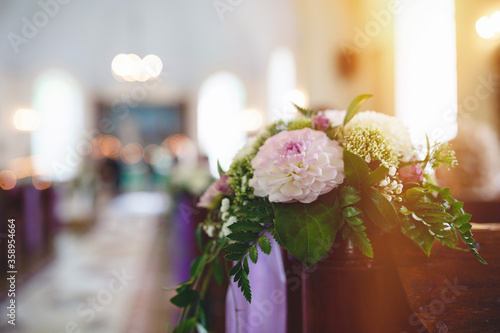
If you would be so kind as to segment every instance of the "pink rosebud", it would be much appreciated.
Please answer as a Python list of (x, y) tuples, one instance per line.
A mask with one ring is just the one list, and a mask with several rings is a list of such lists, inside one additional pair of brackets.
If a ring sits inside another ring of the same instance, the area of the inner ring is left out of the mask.
[(220, 178), (212, 183), (201, 197), (197, 205), (199, 207), (213, 209), (221, 198), (221, 195), (229, 195), (232, 191), (232, 187), (227, 183), (228, 177), (226, 174), (222, 174)]
[(325, 131), (328, 127), (330, 123), (329, 119), (324, 115), (322, 114), (317, 114), (319, 115), (314, 115), (312, 118), (312, 128), (318, 130)]
[(216, 188), (219, 193), (223, 194), (228, 195), (232, 193), (232, 188), (228, 183), (228, 177), (226, 174), (222, 174), (220, 178), (216, 182)]
[(406, 183), (409, 182), (421, 182), (423, 179), (424, 172), (420, 164), (419, 163), (415, 163), (415, 164), (401, 168), (399, 171), (399, 177), (402, 181)]

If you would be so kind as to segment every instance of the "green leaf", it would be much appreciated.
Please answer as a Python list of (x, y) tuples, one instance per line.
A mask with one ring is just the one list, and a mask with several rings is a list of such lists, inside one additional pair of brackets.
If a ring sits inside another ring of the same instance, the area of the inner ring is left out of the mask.
[(313, 265), (326, 254), (331, 247), (335, 239), (336, 234), (340, 228), (341, 220), (340, 207), (335, 190), (329, 193), (321, 196), (315, 201), (309, 204), (297, 203), (274, 203), (275, 221), (275, 227), (280, 239), (292, 256), (301, 261), (308, 267)]
[(404, 235), (413, 240), (424, 252), (428, 257), (429, 255), (435, 238), (429, 232), (428, 228), (424, 224), (419, 221), (413, 219), (408, 216), (403, 217), (401, 220), (402, 225), (401, 230)]
[(356, 186), (362, 185), (362, 180), (366, 178), (369, 174), (370, 170), (368, 166), (364, 160), (359, 156), (345, 149), (344, 149), (343, 153), (344, 165), (345, 179), (347, 183)]
[(196, 325), (197, 332), (200, 333), (208, 333), (207, 329), (205, 327), (204, 328), (202, 324), (198, 323)]
[(176, 289), (177, 293), (181, 293), (188, 289), (192, 289), (192, 284), (194, 283), (190, 280), (179, 285)]
[(472, 215), (470, 214), (461, 214), (455, 219), (454, 224), (455, 226), (459, 227), (463, 225), (463, 224), (469, 222), (472, 217)]
[(363, 224), (363, 220), (361, 218), (357, 217), (349, 217), (344, 219), (350, 224), (348, 225), (354, 226), (361, 225)]
[(258, 251), (256, 246), (255, 245), (251, 247), (249, 253), (250, 258), (253, 263), (256, 264), (258, 259)]
[(314, 114), (318, 112), (316, 111), (311, 110), (301, 107), (298, 105), (294, 103), (293, 104), (297, 109), (297, 110), (305, 116), (307, 117), (311, 117)]
[(243, 261), (243, 268), (247, 275), (249, 274), (250, 270), (249, 271), (248, 257), (245, 257)]
[(383, 231), (388, 232), (392, 230), (398, 224), (399, 218), (397, 213), (393, 205), (378, 191), (374, 189), (365, 189), (364, 194), (367, 196), (363, 198), (362, 202), (363, 206), (365, 215), (378, 227)]
[(251, 303), (252, 296), (251, 294), (250, 283), (248, 279), (248, 275), (243, 270), (243, 274), (241, 280), (241, 289), (246, 300), (250, 303)]
[(377, 169), (373, 171), (362, 180), (362, 183), (364, 186), (368, 186), (372, 185), (377, 184), (383, 180), (385, 179), (388, 174), (389, 170), (388, 168), (382, 165), (377, 168)]
[(342, 214), (344, 218), (347, 218), (356, 216), (360, 214), (361, 214), (361, 210), (358, 208), (353, 206), (349, 206), (342, 209)]
[(257, 234), (244, 232), (232, 232), (227, 236), (228, 238), (239, 242), (248, 243), (254, 242), (258, 236)]
[(191, 264), (190, 269), (190, 275), (191, 277), (200, 276), (202, 273), (205, 267), (206, 262), (206, 258), (205, 254), (194, 259)]
[(231, 243), (226, 246), (225, 250), (228, 252), (242, 253), (246, 253), (249, 247), (249, 245), (245, 243)]
[(373, 258), (373, 248), (369, 239), (367, 235), (364, 231), (365, 226), (360, 226), (364, 228), (362, 228), (358, 230), (357, 228), (352, 228), (353, 232), (350, 233), (350, 238), (354, 245), (359, 248), (363, 255), (364, 255), (370, 258)]
[(285, 245), (283, 243), (279, 238), (279, 236), (274, 226), (272, 228), (268, 229), (270, 232), (273, 238), (274, 238), (278, 245), (286, 249)]
[(207, 326), (208, 324), (207, 317), (205, 307), (200, 302), (199, 307), (199, 323), (204, 327), (209, 327)]
[(203, 248), (202, 235), (202, 231), (203, 227), (200, 223), (197, 228), (195, 233), (195, 237), (198, 248), (199, 248), (201, 252)]
[(257, 233), (265, 229), (261, 224), (254, 222), (252, 222), (247, 220), (245, 221), (241, 221), (234, 223), (229, 226), (230, 231), (237, 231), (252, 232)]
[(179, 324), (174, 330), (174, 333), (192, 333), (193, 331), (196, 327), (197, 322), (196, 321), (196, 317), (192, 317), (188, 319), (187, 319)]
[(269, 255), (271, 252), (272, 247), (269, 239), (266, 235), (262, 235), (260, 239), (259, 240), (258, 244), (264, 254)]
[(481, 263), (486, 264), (488, 263), (480, 256), (478, 251), (475, 245), (475, 241), (472, 237), (470, 230), (463, 232), (459, 229), (458, 230), (459, 234), (464, 242), (466, 243), (471, 251)]
[(213, 270), (213, 275), (215, 280), (218, 285), (222, 285), (222, 284), (224, 281), (225, 276), (225, 272), (222, 264), (218, 257), (214, 259), (212, 268)]
[(452, 214), (456, 215), (456, 214), (460, 213), (463, 208), (464, 203), (462, 202), (456, 201), (452, 203), (452, 207), (451, 208)]
[(227, 260), (232, 261), (237, 261), (243, 258), (245, 254), (233, 252), (232, 253), (228, 253), (223, 257)]
[(178, 294), (170, 299), (170, 302), (178, 307), (182, 307), (180, 308), (186, 307), (190, 305), (199, 299), (199, 295), (198, 291), (190, 289), (188, 289)]
[(359, 110), (361, 106), (364, 102), (367, 99), (373, 96), (374, 95), (368, 94), (363, 94), (365, 95), (360, 95), (355, 98), (354, 99), (349, 106), (347, 110), (346, 115), (344, 119), (343, 126), (347, 125), (347, 124), (355, 115)]
[(341, 207), (344, 207), (355, 204), (361, 200), (359, 193), (361, 193), (352, 186), (348, 185), (349, 186), (344, 186), (340, 191), (340, 203)]
[(415, 202), (419, 200), (427, 193), (424, 188), (416, 187), (415, 187), (408, 189), (405, 193), (405, 198), (410, 202)]
[(220, 164), (220, 162), (218, 159), (217, 162), (218, 173), (220, 177), (224, 174), (225, 174), (225, 172), (222, 168)]
[(235, 263), (233, 267), (231, 268), (229, 272), (229, 276), (233, 276), (237, 274), (241, 269), (242, 267), (240, 262), (236, 262), (238, 263)]

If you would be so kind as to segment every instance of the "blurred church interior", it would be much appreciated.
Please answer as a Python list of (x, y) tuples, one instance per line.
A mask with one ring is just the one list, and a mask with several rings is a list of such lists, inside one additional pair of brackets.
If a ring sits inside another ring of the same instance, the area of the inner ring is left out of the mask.
[[(217, 176), (218, 162), (224, 170), (243, 143), (276, 119), (294, 117), (293, 104), (321, 109), (344, 109), (356, 95), (366, 93), (374, 95), (362, 108), (400, 117), (413, 132), (426, 131), (431, 140), (452, 142), (459, 164), (454, 170), (437, 170), (438, 183), (449, 187), (478, 223), (499, 222), (500, 198), (500, 94), (500, 2), (492, 0), (483, 1), (289, 0), (211, 0), (207, 1), (113, 0), (93, 1), (61, 0), (5, 0), (0, 3), (0, 221), (2, 254), (0, 278), (0, 300), (3, 310), (7, 303), (7, 219), (16, 219), (18, 316), (15, 328), (7, 323), (2, 312), (0, 332), (166, 332), (174, 325), (179, 312), (169, 302), (174, 286), (189, 277), (189, 263), (197, 249), (190, 235), (203, 215), (196, 210), (196, 200)], [(224, 313), (223, 305), (213, 305), (214, 313)], [(424, 138), (415, 136), (415, 144), (424, 144)]]

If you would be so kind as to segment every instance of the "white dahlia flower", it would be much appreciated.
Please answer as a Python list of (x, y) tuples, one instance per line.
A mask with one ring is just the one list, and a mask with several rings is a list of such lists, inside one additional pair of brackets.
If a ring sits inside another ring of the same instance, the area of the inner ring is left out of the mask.
[(310, 203), (316, 200), (318, 196), (329, 192), (343, 182), (344, 176), (343, 150), (337, 141), (330, 140), (324, 132), (313, 130), (309, 128), (280, 132), (266, 141), (252, 161), (252, 166), (255, 170), (254, 175), (249, 184), (254, 188), (254, 194), (262, 197), (269, 196), (270, 202), (288, 202), (299, 201), (303, 203)]

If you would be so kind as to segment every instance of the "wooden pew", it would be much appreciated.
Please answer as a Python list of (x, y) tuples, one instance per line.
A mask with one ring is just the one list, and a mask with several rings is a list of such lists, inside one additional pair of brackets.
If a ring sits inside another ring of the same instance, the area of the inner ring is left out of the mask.
[(500, 332), (500, 223), (473, 224), (473, 234), (481, 256), (487, 261), (489, 265), (483, 265), (469, 252), (460, 252), (436, 243), (433, 247), (430, 258), (426, 257), (420, 249), (401, 239), (394, 252), (399, 274), (410, 306), (414, 313), (407, 319), (416, 332), (479, 332), (483, 333), (494, 332)]

